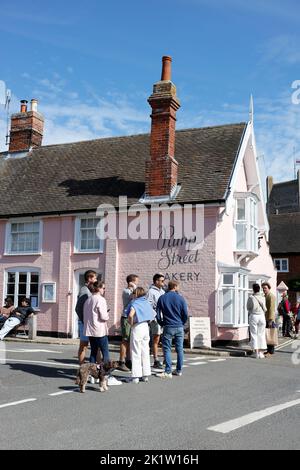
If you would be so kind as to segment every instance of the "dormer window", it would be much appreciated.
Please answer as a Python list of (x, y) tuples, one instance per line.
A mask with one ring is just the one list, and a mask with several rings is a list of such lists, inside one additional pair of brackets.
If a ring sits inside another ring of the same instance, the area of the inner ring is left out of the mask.
[(257, 206), (258, 200), (255, 194), (241, 193), (236, 195), (236, 217), (235, 221), (236, 233), (236, 247), (235, 251), (240, 253), (258, 253), (258, 237)]

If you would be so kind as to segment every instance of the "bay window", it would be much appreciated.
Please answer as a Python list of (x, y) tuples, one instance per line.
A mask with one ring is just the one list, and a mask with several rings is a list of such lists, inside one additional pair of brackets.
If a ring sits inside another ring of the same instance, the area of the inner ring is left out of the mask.
[(257, 198), (255, 194), (242, 193), (236, 195), (236, 218), (235, 222), (236, 232), (236, 252), (240, 252), (245, 253), (249, 252), (254, 253), (258, 253), (258, 234), (257, 211)]
[(244, 269), (239, 269), (237, 272), (236, 268), (232, 268), (227, 272), (223, 272), (221, 276), (218, 294), (219, 298), (218, 307), (218, 326), (237, 327), (248, 326), (248, 321), (247, 302), (249, 294), (248, 287), (248, 271)]

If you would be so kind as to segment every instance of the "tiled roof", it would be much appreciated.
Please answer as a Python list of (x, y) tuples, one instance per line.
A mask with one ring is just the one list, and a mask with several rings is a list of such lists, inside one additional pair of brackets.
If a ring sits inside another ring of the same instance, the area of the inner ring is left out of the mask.
[[(108, 203), (118, 206), (118, 196), (127, 195), (129, 204), (136, 202), (143, 196), (145, 185), (145, 161), (149, 156), (149, 135), (141, 135), (100, 139), (76, 143), (47, 146), (33, 150), (24, 158), (6, 158), (6, 153), (0, 154), (0, 217), (21, 215), (89, 211), (97, 208), (99, 204)], [(246, 125), (245, 123), (205, 128), (176, 131), (176, 147), (175, 156), (179, 164), (178, 182), (183, 186), (175, 202), (196, 202), (203, 203), (224, 200)]]
[(300, 253), (300, 212), (292, 213), (276, 215), (269, 215), (270, 229), (270, 250), (271, 254)]
[(299, 211), (299, 199), (298, 180), (293, 180), (295, 181), (291, 181), (275, 184), (274, 185), (271, 192), (268, 204), (268, 210), (269, 214), (276, 214), (291, 213)]

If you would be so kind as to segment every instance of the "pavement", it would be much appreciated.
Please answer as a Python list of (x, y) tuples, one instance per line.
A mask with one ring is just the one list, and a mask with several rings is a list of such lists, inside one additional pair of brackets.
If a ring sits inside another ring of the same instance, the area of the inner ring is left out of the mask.
[[(85, 394), (80, 394), (74, 383), (77, 367), (77, 345), (35, 344), (16, 341), (5, 341), (0, 343), (2, 349), (0, 357), (0, 449), (66, 449), (125, 450), (154, 450), (158, 453), (163, 450), (246, 449), (300, 449), (299, 436), (300, 404), (300, 341), (283, 345), (271, 359), (258, 360), (251, 357), (212, 357), (200, 354), (196, 355), (186, 354), (182, 376), (169, 379), (161, 379), (155, 376), (155, 369), (149, 383), (131, 384), (128, 375), (115, 370), (113, 374), (122, 381), (122, 385), (110, 387), (108, 392), (99, 393), (98, 385), (88, 385)], [(119, 352), (111, 352), (112, 359), (116, 359)]]
[[(250, 345), (246, 344), (241, 346), (224, 346), (208, 348), (203, 348), (191, 349), (185, 346), (184, 351), (186, 354), (205, 355), (223, 357), (245, 357), (251, 354), (251, 350)], [(28, 339), (28, 337), (22, 334), (11, 338), (7, 336), (6, 341), (34, 344), (44, 344), (76, 346), (79, 340), (77, 339), (59, 338), (39, 336), (33, 340)], [(109, 343), (110, 351), (119, 352), (120, 344), (119, 340), (110, 339)], [(281, 349), (285, 345), (291, 344), (293, 340), (287, 338), (279, 337), (279, 344), (277, 348)]]

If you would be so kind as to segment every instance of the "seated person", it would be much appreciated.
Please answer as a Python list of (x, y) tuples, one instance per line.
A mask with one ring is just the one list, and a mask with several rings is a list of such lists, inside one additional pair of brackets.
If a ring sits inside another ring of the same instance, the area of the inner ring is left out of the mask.
[(30, 300), (24, 297), (20, 301), (20, 306), (13, 310), (10, 316), (5, 322), (0, 332), (0, 340), (3, 340), (6, 335), (13, 329), (18, 326), (22, 323), (24, 323), (26, 319), (34, 313), (33, 309), (30, 305)]
[(11, 297), (7, 297), (5, 300), (5, 305), (1, 308), (0, 309), (0, 325), (2, 322), (2, 324), (8, 319), (10, 315), (13, 311), (15, 309), (14, 305), (13, 300)]

